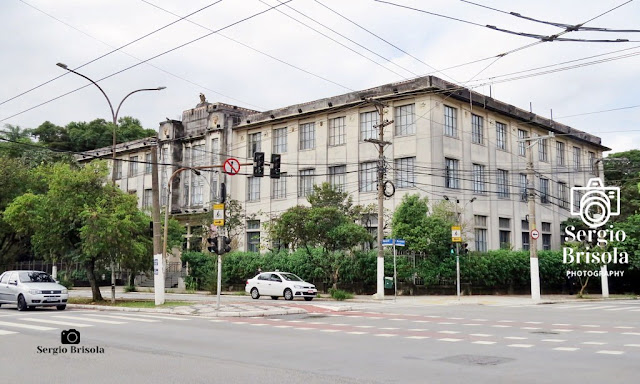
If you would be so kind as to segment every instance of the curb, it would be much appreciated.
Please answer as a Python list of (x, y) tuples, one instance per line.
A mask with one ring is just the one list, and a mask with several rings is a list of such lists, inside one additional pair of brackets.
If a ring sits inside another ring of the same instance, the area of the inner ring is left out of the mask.
[(296, 308), (261, 311), (249, 310), (251, 311), (231, 311), (195, 313), (180, 311), (173, 311), (168, 308), (142, 308), (114, 307), (97, 305), (75, 304), (67, 304), (68, 307), (80, 309), (89, 309), (101, 311), (129, 312), (158, 313), (176, 315), (183, 315), (205, 317), (261, 317), (296, 314), (305, 314), (309, 312), (301, 308)]

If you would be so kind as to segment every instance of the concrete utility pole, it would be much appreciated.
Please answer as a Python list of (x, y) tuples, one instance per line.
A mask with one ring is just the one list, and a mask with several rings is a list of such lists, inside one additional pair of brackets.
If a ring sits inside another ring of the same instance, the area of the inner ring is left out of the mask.
[[(539, 141), (542, 140), (555, 137), (554, 133), (549, 131), (549, 135), (525, 138), (517, 141), (523, 141), (527, 143), (526, 151), (528, 160), (527, 165), (527, 188), (529, 215), (529, 234), (536, 229), (534, 177), (535, 175), (532, 149), (535, 144), (539, 144)], [(533, 239), (530, 234), (530, 268), (531, 290), (531, 296), (533, 300), (540, 300), (540, 290), (539, 263), (537, 253), (537, 239)]]
[(384, 164), (385, 160), (384, 155), (384, 147), (392, 143), (384, 141), (384, 127), (393, 123), (393, 120), (389, 121), (384, 121), (384, 112), (385, 104), (377, 100), (369, 99), (368, 101), (374, 104), (379, 114), (379, 124), (375, 127), (379, 129), (378, 134), (378, 139), (366, 139), (365, 141), (378, 145), (378, 150), (379, 154), (377, 170), (377, 187), (378, 209), (377, 217), (378, 225), (377, 229), (378, 245), (377, 272), (377, 292), (373, 297), (380, 300), (384, 299), (384, 250), (382, 244), (383, 237), (384, 217), (383, 218), (384, 210), (384, 178), (385, 170)]
[[(157, 155), (157, 145), (151, 146), (152, 176), (152, 200), (153, 250), (154, 260), (162, 260), (164, 265), (164, 260), (162, 258), (163, 251), (162, 250), (162, 237), (160, 222), (160, 208), (159, 185), (159, 171)], [(155, 280), (154, 282), (156, 305), (164, 304), (164, 273), (163, 276), (162, 287), (155, 286)], [(158, 289), (162, 290), (162, 294), (158, 293)]]
[[(134, 93), (145, 91), (157, 91), (165, 89), (167, 87), (147, 88), (135, 90), (129, 93), (123, 98), (114, 113), (113, 105), (111, 102), (105, 91), (92, 79), (70, 68), (66, 64), (60, 63), (55, 64), (63, 69), (82, 77), (89, 81), (99, 89), (106, 99), (110, 108), (113, 126), (112, 151), (112, 183), (115, 187), (116, 177), (116, 141), (117, 119), (120, 108), (126, 99)], [(111, 272), (111, 302), (115, 304), (115, 262), (113, 259), (110, 264)]]

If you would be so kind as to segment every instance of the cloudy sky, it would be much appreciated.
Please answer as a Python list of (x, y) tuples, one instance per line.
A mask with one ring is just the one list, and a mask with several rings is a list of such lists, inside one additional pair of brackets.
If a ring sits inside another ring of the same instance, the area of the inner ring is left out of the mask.
[(615, 152), (640, 148), (640, 70), (640, 33), (579, 31), (562, 34), (563, 39), (627, 39), (631, 42), (545, 42), (517, 50), (539, 40), (488, 29), (486, 25), (508, 30), (546, 36), (563, 32), (562, 28), (513, 17), (509, 12), (549, 22), (613, 29), (640, 29), (640, 1), (612, 0), (515, 1), (475, 0), (478, 5), (458, 0), (389, 0), (389, 4), (372, 0), (293, 0), (272, 10), (279, 0), (139, 0), (3, 0), (0, 4), (2, 31), (0, 38), (0, 122), (33, 129), (46, 120), (59, 124), (111, 117), (106, 101), (94, 85), (74, 91), (88, 82), (55, 66), (59, 61), (98, 81), (116, 106), (125, 95), (134, 89), (167, 86), (164, 91), (139, 93), (126, 100), (119, 114), (138, 117), (146, 128), (155, 128), (166, 118), (179, 119), (183, 110), (196, 106), (201, 91), (210, 102), (220, 101), (258, 110), (272, 109), (430, 74), (461, 84), (503, 101), (548, 117), (576, 128), (599, 136)]

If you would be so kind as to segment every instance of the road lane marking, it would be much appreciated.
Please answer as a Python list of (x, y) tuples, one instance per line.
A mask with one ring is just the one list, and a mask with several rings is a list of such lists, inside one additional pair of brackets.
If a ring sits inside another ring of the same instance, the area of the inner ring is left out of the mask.
[(466, 323), (461, 325), (468, 326), (479, 326), (482, 324), (472, 323)]
[(276, 322), (283, 321), (282, 319), (267, 319), (267, 320)]
[(624, 353), (623, 351), (619, 351), (605, 350), (600, 350), (602, 351), (598, 351), (595, 353), (601, 354), (618, 355), (620, 355)]
[(423, 320), (413, 320), (413, 322), (418, 323), (428, 323), (431, 321)]
[(292, 329), (301, 330), (311, 330), (314, 328), (304, 327), (295, 327)]
[(500, 320), (497, 322), (502, 323), (512, 323), (515, 321), (511, 320)]
[(256, 326), (265, 326), (268, 324), (256, 323), (252, 323), (249, 325)]
[[(190, 318), (186, 318), (168, 315), (169, 316), (149, 315), (143, 314), (139, 314), (135, 313), (137, 314), (131, 314), (127, 316), (146, 318), (163, 320), (182, 321), (187, 321), (191, 320)], [(264, 318), (262, 317), (257, 317), (260, 318)]]
[(359, 325), (354, 327), (358, 328), (374, 328), (374, 326), (368, 325)]
[(292, 326), (288, 325), (276, 325), (278, 326), (274, 326), (274, 328), (292, 328)]
[(621, 334), (626, 335), (631, 335), (640, 336), (640, 333), (636, 332), (624, 332)]
[(606, 311), (618, 311), (631, 309), (635, 309), (638, 307), (633, 306), (631, 307), (621, 307), (609, 309), (603, 309)]
[(489, 320), (486, 319), (472, 319), (472, 321), (479, 321), (484, 322)]
[(108, 324), (126, 324), (126, 322), (120, 321), (116, 321), (99, 319), (95, 319), (83, 318), (72, 316), (53, 316), (54, 318), (58, 318), (71, 320), (75, 320), (92, 322)]
[(563, 332), (567, 333), (569, 332), (573, 332), (573, 330), (569, 329), (551, 329), (551, 331), (556, 332)]
[(544, 339), (540, 341), (545, 342), (554, 342), (556, 343), (565, 342), (568, 340), (560, 339)]
[(428, 331), (428, 329), (418, 328), (417, 329), (415, 328), (411, 329), (408, 330), (410, 331), (416, 331), (420, 332), (424, 331)]
[(398, 318), (392, 318), (388, 320), (395, 321), (405, 321), (408, 319)]
[[(343, 323), (334, 323), (329, 325), (333, 326), (347, 326), (347, 324)], [(373, 327), (371, 326), (366, 326), (369, 327)]]
[(323, 329), (320, 331), (325, 332), (332, 332), (330, 333), (336, 332), (340, 332), (340, 330), (330, 329)]
[(409, 336), (405, 338), (409, 339), (427, 339), (430, 337), (424, 336)]
[(303, 321), (299, 320), (289, 320), (286, 322), (295, 323), (300, 323)]
[(92, 324), (72, 323), (74, 322), (59, 321), (43, 319), (29, 318), (22, 318), (22, 320), (51, 324), (68, 326), (79, 327), (89, 327), (93, 326)]
[(438, 339), (436, 340), (450, 342), (455, 342), (462, 341), (462, 339), (448, 338), (440, 338), (442, 339)]
[(110, 318), (114, 319), (127, 320), (152, 323), (150, 322), (159, 322), (159, 320), (152, 319), (134, 318), (136, 317), (126, 316), (107, 315), (89, 314), (88, 315), (88, 316), (101, 317)]
[(348, 334), (359, 335), (368, 334), (368, 332), (350, 331), (352, 332), (345, 332)]
[(570, 347), (555, 347), (557, 348), (553, 348), (553, 350), (562, 351), (575, 351), (579, 349), (580, 348)]
[(452, 331), (445, 330), (441, 331), (438, 331), (438, 333), (449, 334), (457, 334), (461, 332), (457, 331)]
[(610, 308), (614, 308), (614, 306), (597, 306), (593, 307), (585, 308), (576, 309), (581, 311), (586, 310), (592, 310), (601, 309)]
[(8, 331), (2, 330), (0, 330), (0, 331), (0, 335), (4, 335), (15, 334), (19, 332)]
[(512, 326), (508, 325), (502, 325), (498, 324), (496, 325), (492, 325), (492, 327), (499, 328), (508, 328)]
[(538, 330), (542, 328), (537, 327), (523, 327), (520, 329), (527, 330)]
[(555, 323), (551, 325), (555, 326), (570, 326), (570, 324), (562, 323)]
[(592, 341), (588, 342), (584, 342), (581, 344), (590, 345), (605, 345), (608, 343), (602, 342), (595, 342)]
[(398, 335), (396, 334), (374, 334), (374, 336), (381, 337), (393, 337)]
[(452, 325), (456, 323), (448, 322), (438, 322), (438, 324), (443, 325)]
[(490, 337), (493, 335), (487, 334), (472, 334), (469, 336), (482, 337)]
[(530, 344), (510, 344), (512, 345), (507, 345), (508, 347), (521, 348), (529, 348), (534, 346)]
[(378, 329), (385, 330), (397, 330), (401, 328), (391, 327), (383, 327)]
[(525, 337), (504, 337), (505, 339), (516, 340), (525, 340), (529, 338)]
[(528, 324), (542, 324), (542, 322), (536, 321), (528, 321), (524, 323)]
[(307, 324), (317, 325), (324, 324), (323, 322), (310, 322)]
[(4, 326), (22, 328), (36, 330), (40, 330), (44, 331), (49, 330), (54, 330), (59, 328), (48, 327), (33, 325), (18, 323), (12, 323), (8, 322), (0, 321), (0, 326)]
[(486, 345), (492, 345), (497, 343), (494, 341), (475, 341), (471, 343), (475, 344)]
[(446, 319), (453, 320), (463, 320), (463, 318), (455, 317), (450, 317)]
[(211, 322), (217, 323), (226, 322), (226, 320), (215, 319), (213, 320), (208, 320)]
[(613, 328), (622, 329), (633, 329), (636, 327), (626, 326), (617, 326)]
[(626, 344), (623, 346), (628, 347), (636, 347), (640, 348), (640, 344)]
[(600, 325), (581, 325), (584, 327), (596, 328), (600, 327)]

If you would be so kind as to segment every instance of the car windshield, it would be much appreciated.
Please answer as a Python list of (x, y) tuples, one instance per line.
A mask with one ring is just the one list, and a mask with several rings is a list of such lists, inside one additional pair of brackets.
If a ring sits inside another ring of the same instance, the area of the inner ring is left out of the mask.
[(20, 272), (19, 275), (20, 282), (24, 283), (39, 282), (50, 282), (54, 283), (55, 281), (51, 276), (46, 273), (42, 272)]
[(303, 281), (301, 278), (294, 274), (288, 273), (281, 273), (281, 275), (285, 280), (290, 281)]

